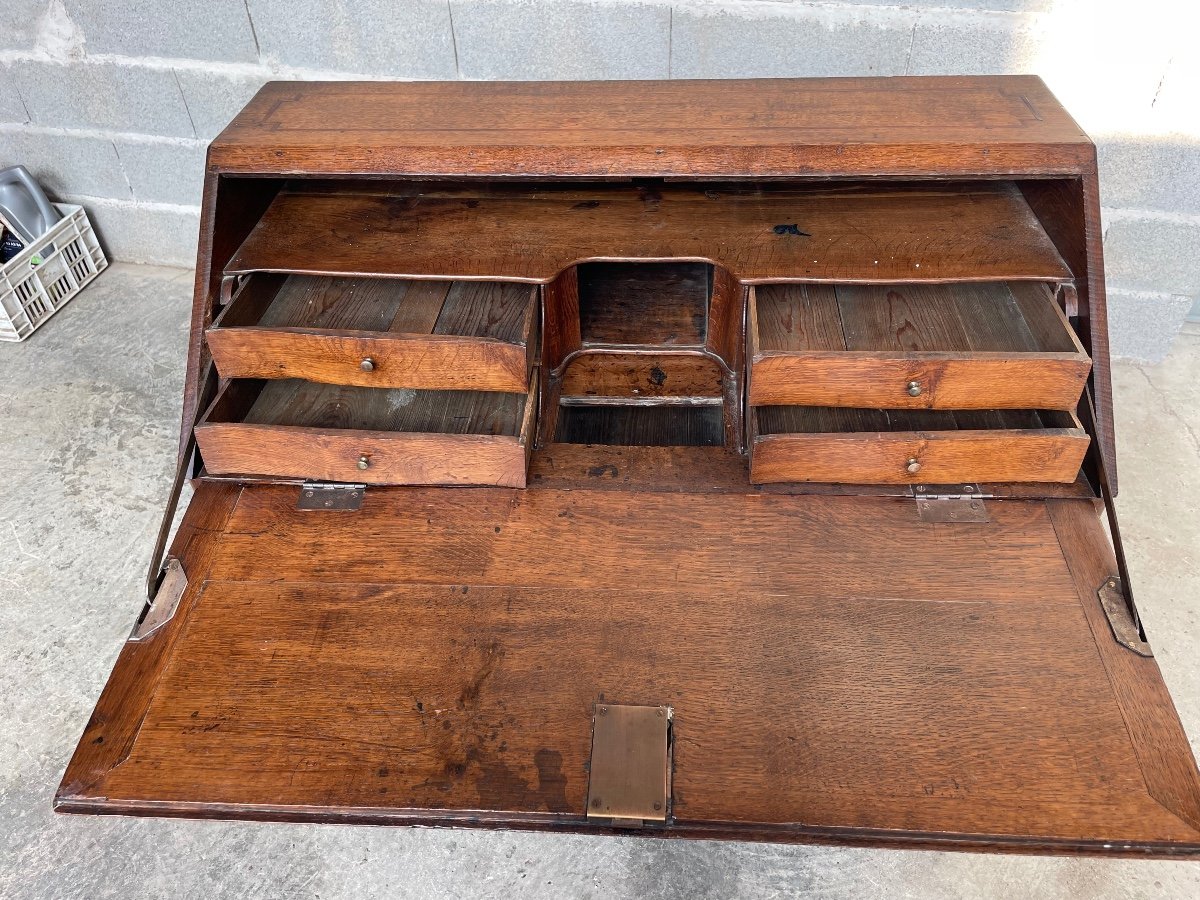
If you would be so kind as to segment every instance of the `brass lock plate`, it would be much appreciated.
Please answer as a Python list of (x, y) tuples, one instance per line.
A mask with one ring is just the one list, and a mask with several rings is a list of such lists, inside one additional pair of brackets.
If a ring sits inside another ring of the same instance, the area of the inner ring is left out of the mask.
[(593, 734), (587, 807), (587, 817), (611, 819), (614, 825), (638, 826), (647, 821), (665, 822), (668, 814), (670, 788), (672, 708), (665, 706), (641, 706), (601, 703), (594, 706)]

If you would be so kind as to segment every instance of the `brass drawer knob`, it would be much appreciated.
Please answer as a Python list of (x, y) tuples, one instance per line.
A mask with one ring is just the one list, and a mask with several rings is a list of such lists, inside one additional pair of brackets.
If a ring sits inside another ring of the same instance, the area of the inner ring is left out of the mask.
[(375, 363), (373, 359), (369, 357), (366, 357), (360, 363), (360, 369), (365, 372), (372, 372), (375, 368)]
[(908, 458), (905, 468), (908, 474), (915, 474), (919, 472), (922, 466), (916, 458)]
[(922, 388), (919, 381), (914, 380), (907, 382), (907, 392), (909, 396), (915, 397), (920, 396), (922, 392)]
[(357, 467), (361, 470), (365, 470), (369, 468), (370, 462), (370, 457), (364, 454), (359, 456), (357, 463)]

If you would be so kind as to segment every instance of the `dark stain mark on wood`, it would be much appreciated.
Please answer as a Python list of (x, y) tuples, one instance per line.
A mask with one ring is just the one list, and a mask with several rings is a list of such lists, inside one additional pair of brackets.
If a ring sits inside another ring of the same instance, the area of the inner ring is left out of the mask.
[(547, 810), (553, 812), (566, 812), (570, 809), (566, 796), (567, 779), (562, 770), (562, 756), (560, 752), (543, 748), (536, 753), (534, 759), (538, 772), (538, 784), (537, 791)]
[[(472, 709), (477, 706), (481, 689), (486, 680), (490, 677), (504, 655), (504, 649), (498, 642), (492, 641), (483, 648), (483, 662), (473, 678), (463, 689), (457, 703), (458, 709)], [(466, 594), (466, 587), (462, 593)]]

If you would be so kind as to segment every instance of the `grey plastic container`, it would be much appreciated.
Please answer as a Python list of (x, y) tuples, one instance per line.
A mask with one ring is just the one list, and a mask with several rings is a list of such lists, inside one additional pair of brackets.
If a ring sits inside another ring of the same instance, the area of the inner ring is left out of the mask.
[(36, 181), (24, 166), (19, 165), (0, 170), (0, 216), (28, 247), (57, 224), (62, 217), (50, 202)]

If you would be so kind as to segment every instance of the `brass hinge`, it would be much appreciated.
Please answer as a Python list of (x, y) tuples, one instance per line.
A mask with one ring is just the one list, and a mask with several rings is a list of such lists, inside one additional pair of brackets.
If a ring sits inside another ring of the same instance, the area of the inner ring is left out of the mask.
[(297, 505), (298, 510), (357, 510), (361, 507), (366, 490), (366, 484), (314, 482), (305, 482), (300, 489)]
[(593, 735), (586, 815), (588, 819), (607, 819), (609, 824), (618, 827), (641, 827), (647, 822), (663, 822), (668, 818), (670, 799), (672, 709), (668, 706), (637, 706), (602, 703), (594, 705)]
[(983, 494), (977, 484), (935, 485), (916, 484), (912, 488), (920, 521), (934, 523), (985, 523), (990, 520), (984, 501), (987, 495)]

